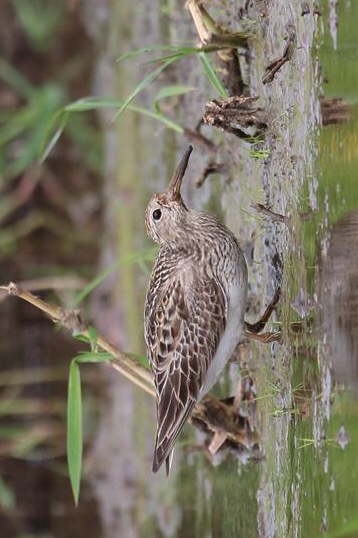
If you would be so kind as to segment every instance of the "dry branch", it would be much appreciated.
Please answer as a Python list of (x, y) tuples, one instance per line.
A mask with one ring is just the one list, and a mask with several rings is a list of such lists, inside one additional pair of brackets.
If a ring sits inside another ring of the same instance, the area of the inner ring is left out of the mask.
[(293, 28), (291, 28), (289, 33), (286, 46), (282, 56), (274, 60), (267, 66), (263, 80), (263, 84), (271, 83), (273, 81), (276, 74), (286, 62), (290, 61), (296, 48), (297, 44), (297, 39), (296, 34)]
[[(192, 421), (195, 426), (205, 430), (212, 442), (217, 445), (215, 451), (220, 449), (220, 447), (227, 448), (227, 439), (231, 443), (229, 448), (243, 447), (250, 451), (257, 445), (257, 432), (251, 432), (246, 418), (241, 416), (237, 409), (227, 405), (212, 396), (208, 393), (203, 400), (194, 408), (192, 415)], [(88, 326), (84, 321), (79, 310), (66, 310), (56, 305), (51, 304), (22, 289), (19, 285), (12, 282), (5, 286), (0, 286), (0, 290), (9, 295), (15, 296), (31, 304), (49, 316), (54, 323), (59, 323), (71, 332), (75, 331), (89, 337)], [(99, 347), (114, 357), (115, 361), (108, 361), (108, 364), (138, 386), (155, 398), (155, 392), (151, 374), (137, 361), (109, 343), (99, 335), (96, 342)], [(219, 433), (222, 443), (216, 443)]]
[[(18, 285), (12, 282), (5, 286), (0, 286), (0, 289), (8, 293), (9, 295), (16, 296), (31, 304), (47, 314), (54, 323), (59, 323), (72, 332), (75, 331), (89, 337), (88, 326), (84, 321), (79, 310), (66, 310), (56, 305), (53, 305), (42, 300), (30, 293), (24, 290)], [(103, 337), (98, 336), (97, 341), (97, 345), (116, 359), (115, 361), (109, 361), (109, 364), (127, 378), (153, 396), (155, 396), (151, 373), (143, 367), (140, 363), (109, 343)]]

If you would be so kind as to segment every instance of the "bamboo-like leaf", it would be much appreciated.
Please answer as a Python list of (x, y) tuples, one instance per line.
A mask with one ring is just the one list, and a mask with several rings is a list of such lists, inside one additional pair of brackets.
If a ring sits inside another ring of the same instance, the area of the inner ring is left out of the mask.
[[(43, 141), (40, 145), (40, 154), (39, 158), (40, 164), (44, 162), (50, 153), (60, 137), (67, 124), (68, 120), (68, 114), (65, 110), (60, 110), (55, 113), (46, 131)], [(51, 133), (54, 133), (50, 136), (50, 135)]]
[(171, 129), (180, 134), (183, 134), (184, 128), (166, 116), (159, 112), (152, 111), (144, 108), (131, 105), (129, 104), (128, 109), (142, 114), (152, 118), (162, 123), (167, 127)]
[(202, 52), (208, 52), (206, 53), (214, 52), (221, 48), (220, 46), (211, 45), (201, 46), (199, 47), (195, 46), (173, 45), (165, 45), (163, 46), (158, 46), (148, 47), (131, 51), (121, 56), (117, 60), (118, 62), (126, 59), (135, 57), (144, 53), (159, 51), (166, 51), (170, 53), (166, 55), (150, 59), (144, 62), (144, 64), (156, 63), (165, 61), (172, 58), (176, 56), (184, 57), (189, 55), (198, 54)]
[(65, 107), (65, 111), (70, 112), (80, 112), (100, 109), (101, 108), (118, 108), (122, 106), (123, 102), (119, 100), (111, 98), (103, 98), (91, 96), (87, 96), (80, 99), (71, 103)]
[(107, 352), (94, 352), (90, 351), (88, 352), (81, 352), (79, 355), (75, 356), (73, 360), (78, 364), (79, 363), (92, 363), (109, 362), (107, 361), (113, 360), (113, 358), (111, 354)]
[[(80, 112), (92, 110), (96, 110), (102, 108), (121, 108), (123, 104), (123, 101), (116, 100), (108, 98), (85, 97), (66, 106), (65, 109), (68, 112)], [(181, 126), (162, 114), (157, 112), (146, 109), (138, 106), (128, 105), (128, 109), (152, 118), (162, 123), (180, 134), (182, 134), (184, 130)]]
[(171, 85), (169, 86), (163, 87), (158, 93), (155, 99), (155, 101), (157, 101), (163, 98), (165, 98), (179, 95), (184, 94), (197, 89), (197, 88), (191, 86), (175, 85)]
[(91, 349), (92, 353), (96, 353), (97, 343), (97, 338), (98, 336), (96, 328), (93, 326), (89, 326), (88, 331)]
[(70, 366), (68, 389), (67, 412), (67, 455), (69, 475), (75, 503), (77, 506), (79, 497), (81, 472), (82, 458), (82, 409), (81, 388), (80, 373), (78, 364), (76, 359), (73, 359)]
[(194, 49), (192, 50), (176, 52), (163, 56), (155, 58), (153, 58), (144, 62), (143, 61), (144, 65), (146, 65), (163, 62), (173, 59), (175, 60), (181, 58), (183, 58), (189, 55), (196, 53), (197, 53), (202, 49)]
[(226, 90), (222, 84), (216, 72), (208, 58), (205, 52), (201, 51), (199, 54), (199, 58), (204, 68), (207, 77), (209, 81), (222, 98), (229, 96)]
[(158, 93), (154, 101), (154, 107), (157, 113), (161, 115), (161, 111), (159, 105), (159, 101), (162, 99), (180, 95), (187, 93), (196, 89), (195, 87), (186, 86), (180, 85), (171, 85), (162, 88)]
[(172, 63), (176, 60), (180, 58), (183, 54), (177, 54), (165, 61), (160, 65), (153, 71), (148, 74), (135, 88), (124, 101), (118, 111), (116, 112), (115, 117), (116, 118), (121, 114), (141, 91), (147, 86), (154, 81), (157, 76)]
[[(116, 61), (119, 62), (129, 58), (133, 58), (140, 55), (144, 53), (160, 51), (169, 51), (178, 54), (187, 54), (189, 51), (192, 52), (199, 50), (201, 50), (196, 47), (180, 45), (157, 45), (155, 46), (150, 46), (139, 49), (132, 50), (118, 57)], [(159, 61), (162, 59), (160, 58), (157, 60)]]

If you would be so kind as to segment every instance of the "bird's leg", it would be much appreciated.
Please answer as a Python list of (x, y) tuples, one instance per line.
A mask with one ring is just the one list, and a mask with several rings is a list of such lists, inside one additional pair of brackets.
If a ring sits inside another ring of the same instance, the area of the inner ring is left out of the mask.
[(252, 333), (248, 331), (246, 331), (242, 334), (247, 338), (253, 340), (259, 341), (262, 343), (270, 343), (274, 341), (279, 341), (281, 338), (281, 332), (267, 332), (259, 334)]
[(244, 334), (245, 337), (263, 342), (264, 343), (269, 343), (280, 339), (281, 333), (279, 332), (270, 332), (259, 334), (264, 328), (271, 315), (277, 304), (280, 298), (281, 288), (277, 288), (274, 297), (266, 308), (262, 316), (257, 322), (253, 324), (246, 322), (245, 323), (246, 330)]
[(212, 18), (203, 5), (202, 0), (188, 0), (185, 6), (189, 9), (195, 25), (202, 45), (207, 46), (211, 46), (219, 48), (227, 48), (244, 46), (249, 38), (250, 34), (244, 31), (231, 33), (224, 29)]

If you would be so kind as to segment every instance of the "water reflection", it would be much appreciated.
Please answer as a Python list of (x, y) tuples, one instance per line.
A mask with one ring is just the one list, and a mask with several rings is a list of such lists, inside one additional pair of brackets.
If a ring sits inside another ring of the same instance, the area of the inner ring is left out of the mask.
[(326, 342), (328, 355), (333, 367), (335, 380), (339, 383), (351, 388), (358, 396), (358, 210), (347, 215), (336, 223), (331, 230), (328, 250), (322, 261), (320, 281), (320, 300), (322, 307), (322, 327)]

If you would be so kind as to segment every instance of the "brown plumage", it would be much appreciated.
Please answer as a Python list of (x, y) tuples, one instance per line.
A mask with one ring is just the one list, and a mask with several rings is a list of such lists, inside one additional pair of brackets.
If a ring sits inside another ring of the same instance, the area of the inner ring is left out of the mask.
[(187, 166), (192, 147), (190, 146), (184, 155), (166, 191), (153, 196), (147, 207), (145, 221), (148, 235), (161, 245), (152, 273), (145, 304), (145, 337), (149, 360), (153, 373), (157, 396), (157, 416), (158, 422), (152, 471), (156, 472), (165, 459), (168, 474), (170, 466), (170, 458), (174, 444), (194, 405), (210, 390), (238, 343), (243, 327), (243, 318), (246, 304), (247, 276), (246, 262), (235, 237), (215, 216), (186, 208), (180, 194), (181, 182)]

